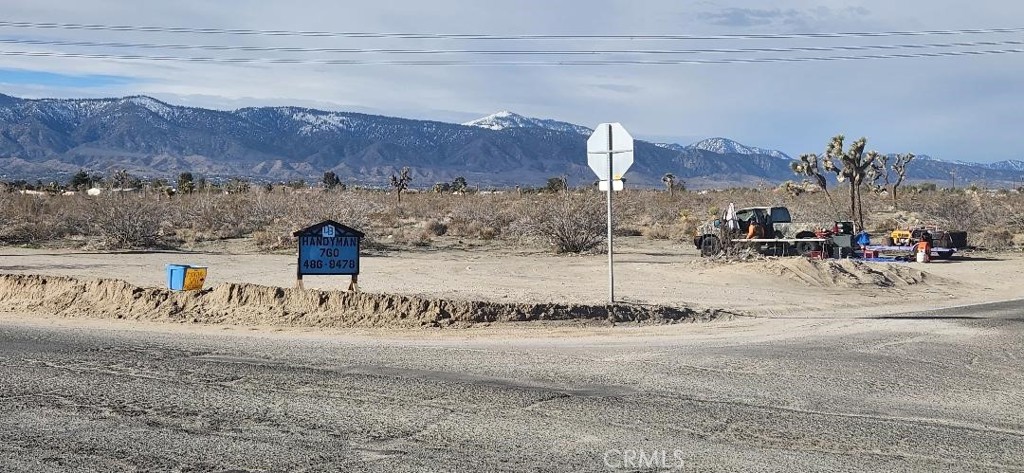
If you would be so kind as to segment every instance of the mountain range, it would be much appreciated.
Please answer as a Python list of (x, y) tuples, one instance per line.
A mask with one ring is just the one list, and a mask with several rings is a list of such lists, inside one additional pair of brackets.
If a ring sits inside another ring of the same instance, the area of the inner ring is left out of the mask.
[[(225, 111), (171, 105), (146, 96), (103, 99), (22, 99), (0, 94), (0, 174), (5, 180), (65, 177), (82, 169), (103, 174), (123, 169), (139, 176), (171, 178), (184, 170), (210, 177), (238, 177), (275, 181), (297, 179), (318, 180), (326, 170), (335, 172), (344, 182), (380, 185), (404, 165), (413, 169), (413, 186), (424, 187), (462, 175), (473, 184), (489, 186), (542, 185), (549, 177), (564, 176), (575, 186), (596, 180), (586, 162), (586, 140), (592, 130), (583, 126), (552, 120), (526, 117), (506, 111), (461, 124), (292, 107), (254, 107)], [(789, 167), (792, 157), (779, 151), (746, 146), (725, 138), (712, 138), (688, 145), (634, 141), (635, 160), (626, 177), (632, 185), (659, 186), (664, 173), (672, 173), (692, 187), (738, 185), (796, 179)], [(1006, 161), (986, 165), (921, 158), (908, 167), (911, 180), (948, 181), (952, 172), (960, 182), (984, 181), (989, 184), (1019, 185), (1024, 175), (1024, 161)]]

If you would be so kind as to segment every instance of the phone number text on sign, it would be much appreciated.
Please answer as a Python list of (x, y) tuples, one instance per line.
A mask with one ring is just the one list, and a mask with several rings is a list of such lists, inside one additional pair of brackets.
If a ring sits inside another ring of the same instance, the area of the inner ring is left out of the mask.
[(299, 260), (299, 271), (303, 274), (342, 275), (354, 275), (359, 273), (359, 237), (341, 237), (301, 236), (299, 244), (300, 251)]

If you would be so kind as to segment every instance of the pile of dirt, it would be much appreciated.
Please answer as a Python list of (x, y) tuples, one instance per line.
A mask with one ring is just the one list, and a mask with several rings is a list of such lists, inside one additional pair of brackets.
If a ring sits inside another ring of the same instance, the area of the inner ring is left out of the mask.
[(106, 318), (221, 324), (322, 327), (374, 326), (443, 326), (498, 322), (541, 321), (638, 321), (656, 323), (696, 322), (731, 317), (728, 313), (712, 310), (697, 311), (687, 308), (647, 305), (618, 304), (610, 310), (608, 306), (510, 303), (434, 299), (388, 294), (291, 289), (248, 284), (226, 283), (204, 291), (176, 292), (164, 289), (139, 287), (120, 280), (105, 279), (87, 280), (65, 277), (0, 274), (0, 310), (22, 312), (41, 312), (60, 316)]
[(814, 287), (861, 287), (865, 286), (884, 287), (904, 287), (923, 283), (929, 274), (904, 264), (890, 263), (886, 264), (866, 263), (853, 259), (832, 259), (820, 260), (804, 258), (784, 258), (752, 263), (740, 263), (750, 269), (801, 282)]

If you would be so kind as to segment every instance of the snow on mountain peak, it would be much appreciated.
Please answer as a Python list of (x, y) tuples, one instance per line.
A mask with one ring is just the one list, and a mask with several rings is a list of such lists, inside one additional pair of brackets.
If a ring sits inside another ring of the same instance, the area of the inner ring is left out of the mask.
[(345, 129), (349, 126), (351, 120), (347, 117), (338, 113), (299, 109), (291, 109), (291, 119), (304, 123), (300, 130), (302, 134), (309, 135), (322, 131), (335, 131)]
[(718, 137), (706, 139), (690, 145), (689, 148), (702, 150), (720, 154), (764, 155), (780, 159), (793, 160), (790, 156), (780, 151), (754, 147), (749, 147), (729, 139)]
[(165, 119), (170, 118), (173, 113), (173, 107), (165, 103), (151, 97), (140, 95), (138, 96), (132, 96), (123, 98), (119, 100), (119, 103), (125, 104), (123, 103), (132, 104), (144, 108), (157, 115)]
[(1024, 161), (1018, 160), (1005, 160), (991, 163), (987, 166), (990, 169), (1012, 171), (1024, 171)]
[(517, 128), (531, 126), (530, 119), (506, 110), (503, 110), (496, 113), (468, 122), (463, 123), (464, 126), (473, 126), (495, 130), (502, 130), (508, 128)]
[(592, 133), (591, 129), (582, 126), (560, 121), (527, 117), (505, 110), (478, 119), (463, 123), (464, 126), (471, 126), (495, 130), (503, 130), (511, 128), (541, 128), (555, 131), (575, 133), (588, 136)]

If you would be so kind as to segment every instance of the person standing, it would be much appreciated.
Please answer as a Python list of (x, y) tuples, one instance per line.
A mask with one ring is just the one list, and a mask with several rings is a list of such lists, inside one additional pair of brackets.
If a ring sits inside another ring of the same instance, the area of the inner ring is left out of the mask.
[(930, 262), (930, 257), (932, 249), (931, 236), (927, 231), (921, 234), (921, 240), (915, 245), (916, 261), (920, 263), (926, 263)]

